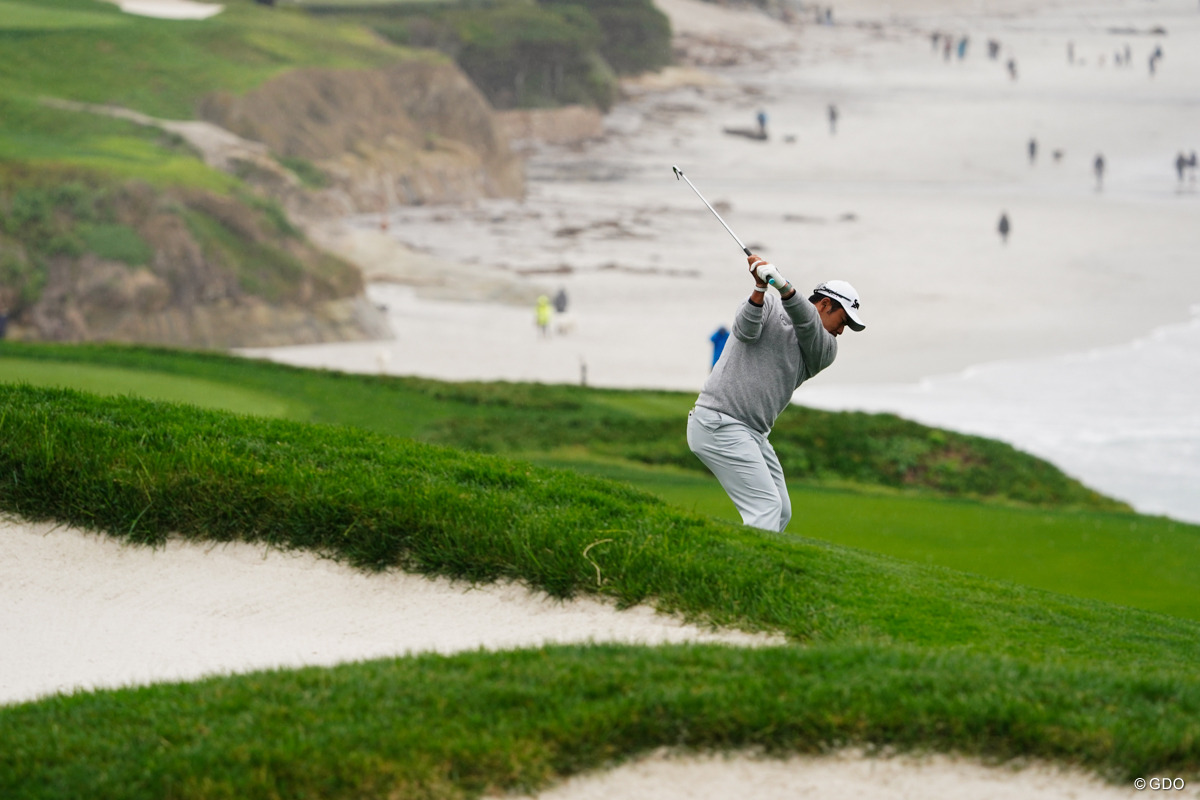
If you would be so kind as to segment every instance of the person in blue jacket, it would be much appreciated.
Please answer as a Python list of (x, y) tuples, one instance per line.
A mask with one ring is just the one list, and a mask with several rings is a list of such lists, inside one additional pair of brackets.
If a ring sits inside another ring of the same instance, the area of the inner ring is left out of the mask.
[(723, 325), (714, 332), (710, 338), (713, 346), (712, 367), (715, 367), (722, 353), (730, 334), (729, 330)]

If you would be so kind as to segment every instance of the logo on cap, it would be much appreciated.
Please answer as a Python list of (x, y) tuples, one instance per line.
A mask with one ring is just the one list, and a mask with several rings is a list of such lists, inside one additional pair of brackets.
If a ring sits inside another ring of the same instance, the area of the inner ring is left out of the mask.
[(852, 300), (848, 297), (836, 291), (831, 289), (826, 284), (822, 284), (814, 291), (817, 293), (822, 293), (830, 296), (835, 297), (844, 303), (855, 309), (860, 309), (860, 304), (857, 298)]

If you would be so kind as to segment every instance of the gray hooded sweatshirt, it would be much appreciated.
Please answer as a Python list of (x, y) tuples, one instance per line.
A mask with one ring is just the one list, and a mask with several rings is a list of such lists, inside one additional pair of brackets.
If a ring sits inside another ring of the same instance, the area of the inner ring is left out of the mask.
[(736, 314), (731, 337), (698, 397), (696, 404), (731, 416), (763, 434), (768, 434), (777, 417), (788, 404), (794, 391), (805, 381), (833, 363), (837, 353), (837, 339), (823, 327), (817, 308), (798, 292), (784, 302), (775, 292), (767, 292), (762, 307), (744, 300)]

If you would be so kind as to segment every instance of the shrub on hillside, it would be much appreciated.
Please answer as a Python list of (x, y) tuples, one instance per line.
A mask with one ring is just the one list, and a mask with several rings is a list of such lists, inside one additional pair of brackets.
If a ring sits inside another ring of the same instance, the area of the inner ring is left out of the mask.
[[(373, 13), (360, 10), (352, 12), (386, 38), (409, 46), (433, 48), (450, 55), (496, 108), (541, 107), (578, 103), (607, 109), (616, 99), (616, 76), (661, 68), (671, 61), (669, 20), (648, 0), (594, 0), (534, 3), (506, 0), (479, 8), (464, 3), (433, 10), (394, 7)], [(321, 7), (322, 13), (337, 13), (336, 7)]]

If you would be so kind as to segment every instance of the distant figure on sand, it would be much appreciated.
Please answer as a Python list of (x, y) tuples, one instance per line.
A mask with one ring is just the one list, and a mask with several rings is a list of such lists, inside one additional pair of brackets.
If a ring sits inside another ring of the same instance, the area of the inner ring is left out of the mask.
[(1097, 154), (1093, 163), (1093, 168), (1096, 179), (1096, 186), (1098, 192), (1102, 189), (1103, 179), (1105, 168), (1105, 160), (1102, 154)]
[(1185, 171), (1189, 164), (1187, 158), (1181, 150), (1177, 155), (1175, 162), (1176, 169), (1179, 183), (1182, 184), (1185, 176)]
[(549, 336), (549, 327), (551, 316), (551, 300), (544, 294), (537, 297), (535, 309), (536, 323), (539, 329), (541, 335), (544, 339)]
[(1002, 213), (1002, 214), (998, 224), (998, 231), (1002, 239), (1002, 243), (1006, 244), (1010, 229), (1010, 223), (1006, 213)]
[(568, 297), (564, 288), (560, 288), (554, 297), (553, 301), (555, 323), (554, 328), (557, 335), (569, 335), (574, 329), (574, 321), (573, 316), (567, 314), (568, 304)]
[(1027, 147), (1029, 160), (1031, 165), (1035, 163), (1037, 152), (1037, 143), (1035, 138), (1031, 138), (1028, 143)]
[(722, 324), (712, 335), (710, 338), (713, 347), (711, 367), (715, 367), (723, 351), (730, 334), (729, 330)]
[(756, 120), (757, 126), (754, 128), (745, 127), (733, 128), (728, 127), (723, 129), (724, 134), (742, 136), (752, 140), (765, 141), (768, 139), (767, 127), (767, 115), (765, 111), (759, 110), (756, 115)]
[(830, 104), (828, 107), (828, 116), (831, 135), (835, 135), (838, 118), (838, 110), (836, 105)]
[(1010, 58), (1007, 62), (1007, 69), (1010, 75), (1010, 78), (1015, 81), (1017, 78), (1017, 67), (1015, 59)]

